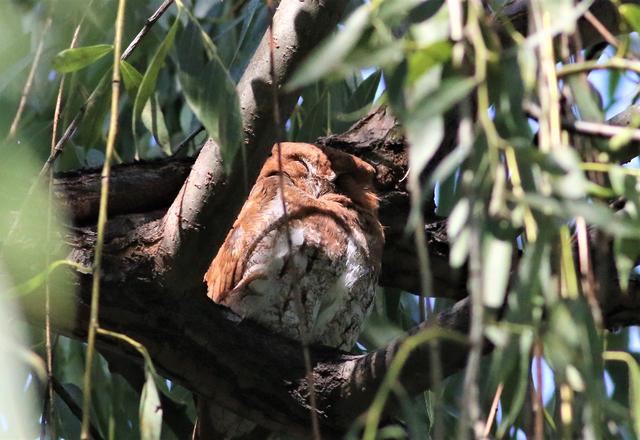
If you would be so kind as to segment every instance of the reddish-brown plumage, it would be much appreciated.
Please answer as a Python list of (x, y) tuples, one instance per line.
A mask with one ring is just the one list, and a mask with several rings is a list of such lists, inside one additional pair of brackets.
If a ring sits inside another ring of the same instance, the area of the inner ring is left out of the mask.
[(277, 146), (273, 149), (237, 219), (205, 276), (209, 296), (216, 302), (226, 305), (242, 317), (254, 320), (274, 331), (291, 338), (343, 348), (350, 348), (358, 334), (363, 320), (375, 294), (383, 244), (382, 228), (377, 217), (378, 201), (372, 189), (374, 169), (361, 159), (336, 150), (303, 143), (281, 143), (282, 171), (288, 220), (284, 218), (280, 190)]

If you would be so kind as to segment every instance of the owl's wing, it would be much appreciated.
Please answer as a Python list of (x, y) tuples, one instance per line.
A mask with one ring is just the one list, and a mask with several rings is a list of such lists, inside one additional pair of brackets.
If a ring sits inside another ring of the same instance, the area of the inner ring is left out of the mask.
[[(277, 219), (277, 212), (264, 209), (266, 205), (272, 203), (278, 195), (277, 179), (269, 178), (260, 181), (255, 185), (226, 239), (205, 275), (204, 279), (208, 286), (208, 296), (218, 303), (223, 302), (226, 297), (242, 280), (245, 272), (247, 260), (254, 246), (264, 235), (264, 230)], [(254, 273), (253, 278), (260, 275)]]

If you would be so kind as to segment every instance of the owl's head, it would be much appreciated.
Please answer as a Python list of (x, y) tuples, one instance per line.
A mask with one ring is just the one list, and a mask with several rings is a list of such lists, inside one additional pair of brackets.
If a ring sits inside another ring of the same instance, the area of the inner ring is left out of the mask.
[(340, 194), (345, 196), (361, 209), (375, 212), (378, 207), (378, 200), (373, 190), (373, 181), (375, 174), (375, 169), (360, 158), (329, 147), (319, 147), (313, 144), (289, 142), (280, 143), (282, 167), (281, 171), (278, 162), (278, 148), (277, 144), (273, 147), (271, 155), (264, 164), (258, 179), (274, 176), (282, 173), (291, 183), (313, 197), (319, 198), (327, 194)]

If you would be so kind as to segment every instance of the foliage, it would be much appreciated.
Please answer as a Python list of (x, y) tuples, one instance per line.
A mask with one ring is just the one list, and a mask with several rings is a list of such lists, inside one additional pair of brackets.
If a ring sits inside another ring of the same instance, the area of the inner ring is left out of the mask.
[[(596, 287), (589, 258), (574, 259), (573, 253), (590, 255), (585, 242), (571, 238), (588, 234), (586, 224), (611, 237), (622, 291), (627, 289), (639, 255), (640, 224), (637, 171), (616, 162), (630, 138), (626, 132), (610, 139), (570, 136), (562, 127), (578, 118), (601, 123), (617, 89), (630, 82), (637, 87), (637, 75), (613, 73), (596, 86), (587, 74), (601, 54), (613, 60), (634, 60), (637, 41), (628, 35), (620, 36), (617, 48), (599, 46), (568, 56), (576, 22), (590, 2), (576, 6), (569, 0), (531, 2), (533, 28), (529, 35), (500, 31), (476, 1), (350, 1), (341, 28), (306, 60), (287, 87), (301, 87), (299, 102), (287, 122), (286, 136), (291, 140), (312, 141), (325, 134), (340, 133), (378, 104), (388, 104), (402, 125), (411, 148), (408, 184), (414, 205), (407, 233), (421, 225), (422, 201), (435, 196), (439, 215), (448, 218), (451, 266), (470, 268), (469, 288), (473, 303), (471, 342), (488, 338), (496, 346), (492, 354), (422, 395), (411, 398), (388, 378), (369, 415), (364, 434), (384, 438), (453, 436), (468, 419), (485, 420), (498, 389), (501, 408), (488, 433), (502, 439), (535, 432), (534, 418), (546, 437), (637, 438), (640, 434), (640, 376), (636, 354), (629, 345), (636, 328), (612, 334), (602, 328), (602, 312), (590, 299)], [(56, 213), (48, 223), (36, 212), (49, 208), (46, 190), (28, 191), (49, 152), (51, 124), (59, 82), (64, 73), (66, 94), (59, 124), (64, 128), (82, 110), (79, 128), (56, 163), (56, 171), (99, 166), (103, 162), (108, 124), (110, 62), (116, 3), (54, 0), (43, 2), (9, 2), (0, 6), (0, 56), (0, 102), (6, 110), (0, 118), (0, 134), (7, 134), (40, 38), (45, 44), (17, 133), (1, 143), (0, 185), (11, 190), (0, 194), (0, 237), (17, 236), (0, 242), (1, 300), (18, 295), (29, 298), (39, 285), (66, 282), (52, 275), (63, 271), (65, 252)], [(118, 162), (169, 156), (201, 124), (219, 141), (228, 167), (242, 144), (241, 114), (233, 84), (238, 81), (269, 23), (268, 7), (261, 0), (235, 1), (197, 0), (179, 3), (164, 14), (121, 68), (125, 86), (116, 149)], [(160, 378), (146, 357), (144, 389), (135, 389), (109, 367), (106, 360), (97, 356), (93, 372), (93, 422), (103, 438), (177, 438), (179, 434), (163, 427), (155, 409), (163, 392), (193, 422), (195, 411), (191, 392)], [(418, 322), (421, 304), (413, 295), (388, 288), (380, 292), (359, 347), (365, 351), (380, 347)], [(85, 346), (78, 342), (56, 335), (53, 348), (54, 375), (75, 402), (81, 401)], [(61, 397), (54, 400), (54, 432), (61, 438), (78, 438), (80, 424)], [(156, 1), (145, 0), (127, 9), (125, 41), (130, 41), (158, 5)], [(18, 348), (0, 356), (0, 375), (9, 368), (30, 394), (43, 392), (31, 372), (15, 370)], [(377, 412), (391, 392), (400, 397), (402, 425), (378, 426)], [(456, 141), (444, 158), (434, 158), (445, 136), (445, 122), (453, 113), (459, 117)], [(640, 31), (640, 8), (626, 4), (619, 7), (628, 31)], [(28, 335), (32, 351), (45, 359), (43, 332), (33, 327)], [(24, 239), (42, 243), (31, 255), (23, 254)], [(429, 302), (428, 315), (450, 305), (447, 300)], [(425, 340), (459, 337), (438, 331), (421, 336)], [(194, 155), (205, 136), (198, 135), (185, 152)], [(76, 25), (81, 25), (77, 49), (68, 48)], [(424, 295), (439, 297), (438, 286), (424, 286)], [(610, 201), (625, 199), (624, 209), (616, 210)], [(40, 32), (49, 16), (52, 24), (45, 36)], [(406, 357), (416, 339), (410, 340), (401, 353)], [(463, 386), (478, 383), (478, 396)], [(22, 416), (35, 431), (35, 416)], [(11, 232), (16, 215), (20, 215), (17, 232)], [(544, 412), (532, 410), (543, 398)]]

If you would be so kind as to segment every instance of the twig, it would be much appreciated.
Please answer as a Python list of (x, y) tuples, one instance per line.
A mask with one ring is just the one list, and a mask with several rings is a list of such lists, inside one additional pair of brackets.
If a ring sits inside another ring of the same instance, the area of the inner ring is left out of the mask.
[(603, 38), (606, 42), (617, 49), (619, 46), (619, 42), (615, 36), (603, 25), (601, 21), (596, 18), (591, 11), (587, 10), (584, 14), (585, 19), (590, 23)]
[(39, 173), (36, 181), (34, 185), (47, 173), (61, 154), (66, 143), (76, 132), (80, 122), (86, 112), (93, 104), (95, 102), (102, 92), (102, 88), (106, 81), (107, 76), (103, 76), (96, 87), (92, 92), (86, 102), (82, 105), (61, 137), (55, 145)]
[(35, 53), (33, 62), (23, 89), (17, 111), (13, 120), (8, 134), (4, 141), (7, 142), (11, 140), (15, 137), (20, 120), (25, 107), (27, 98), (31, 90), (36, 71), (42, 54), (45, 37), (52, 23), (52, 18), (51, 15), (46, 19)]
[(92, 289), (87, 349), (85, 366), (83, 395), (84, 393), (82, 427), (80, 436), (82, 440), (88, 440), (89, 435), (91, 400), (91, 377), (95, 347), (95, 339), (98, 326), (98, 315), (101, 267), (107, 217), (107, 208), (111, 162), (115, 148), (115, 142), (118, 126), (120, 83), (120, 56), (124, 23), (124, 15), (126, 0), (119, 0), (115, 27), (113, 73), (112, 78), (112, 88), (111, 115), (103, 168), (99, 214), (97, 225), (97, 235), (94, 253), (94, 261), (92, 281)]
[(597, 291), (597, 286), (590, 258), (589, 240), (586, 221), (583, 217), (576, 217), (576, 232), (578, 252), (578, 258), (579, 268), (582, 280), (582, 284), (583, 290), (586, 294), (588, 304), (589, 304), (596, 328), (602, 328), (603, 318), (602, 311), (598, 302), (596, 291)]
[(536, 370), (536, 377), (537, 387), (534, 387), (534, 399), (533, 403), (534, 415), (534, 435), (536, 440), (543, 440), (544, 436), (544, 403), (542, 394), (544, 378), (542, 372), (542, 344), (539, 340), (534, 343), (533, 349), (535, 358)]
[[(50, 277), (47, 273), (45, 284), (45, 339), (46, 361), (47, 383), (46, 411), (43, 418), (43, 425), (49, 425), (50, 438), (57, 438), (53, 429), (53, 414), (54, 410), (53, 399), (53, 358), (50, 307), (51, 294), (50, 289)], [(61, 78), (56, 101), (51, 138), (51, 151), (55, 148), (56, 143), (58, 123), (60, 118), (62, 98), (63, 94), (65, 75)], [(53, 201), (53, 175), (52, 170), (49, 170), (49, 186), (48, 201), (47, 224), (47, 243), (50, 243)], [(72, 48), (76, 45), (80, 29), (80, 25), (78, 25), (75, 30), (69, 47)], [(50, 259), (49, 251), (47, 250), (46, 266), (49, 267)]]
[(563, 66), (559, 69), (557, 69), (556, 74), (558, 78), (580, 73), (598, 70), (607, 70), (611, 69), (622, 70), (628, 70), (640, 75), (640, 62), (617, 57), (615, 57), (599, 63), (597, 60), (592, 60), (581, 63), (568, 64)]
[[(282, 159), (280, 139), (284, 138), (282, 131), (282, 127), (280, 113), (277, 78), (275, 70), (275, 42), (273, 36), (273, 31), (275, 10), (275, 6), (272, 0), (267, 0), (268, 9), (270, 13), (270, 17), (269, 26), (267, 30), (269, 37), (269, 56), (270, 70), (273, 112), (274, 124), (276, 129), (278, 169), (279, 169), (279, 183), (283, 213), (283, 217), (285, 220), (285, 230), (289, 252), (291, 257), (293, 253), (285, 196), (284, 177), (282, 170)], [(321, 435), (317, 411), (317, 403), (314, 380), (309, 347), (309, 323), (307, 322), (306, 315), (302, 301), (301, 292), (295, 295), (294, 302), (298, 311), (304, 361), (307, 382), (309, 393), (310, 412), (312, 429), (312, 438), (315, 440), (321, 440)]]
[[(76, 416), (79, 421), (82, 421), (83, 417), (83, 413), (81, 408), (71, 395), (67, 391), (61, 383), (54, 377), (52, 380), (52, 385), (55, 392), (67, 406), (72, 414)], [(103, 439), (100, 433), (94, 425), (90, 423), (89, 431), (90, 429), (91, 438), (94, 440), (101, 440)]]
[[(470, 228), (469, 277), (471, 312), (469, 332), (470, 348), (464, 374), (464, 393), (458, 435), (462, 438), (468, 437), (466, 430), (470, 427), (474, 438), (481, 438), (484, 431), (484, 422), (481, 416), (479, 381), (479, 373), (484, 340), (485, 312), (483, 300), (485, 294), (482, 280), (483, 268), (481, 249), (484, 214), (470, 216), (469, 224)], [(489, 147), (494, 151), (500, 139), (492, 122), (486, 117), (489, 99), (487, 80), (487, 58), (489, 54), (483, 38), (480, 23), (483, 16), (484, 10), (477, 2), (468, 2), (468, 11), (467, 32), (475, 50), (475, 76), (479, 86), (477, 90), (478, 114), (486, 134)], [(467, 188), (470, 207), (475, 205), (478, 195), (475, 188)], [(468, 128), (467, 136), (471, 133), (472, 128)], [(494, 152), (494, 163), (496, 155)]]
[[(608, 139), (623, 134), (628, 135), (630, 141), (640, 142), (640, 130), (622, 126), (611, 125), (606, 123), (602, 123), (579, 120), (574, 121), (570, 121), (564, 118), (561, 121), (562, 128), (575, 134), (586, 136), (598, 137)], [(524, 110), (528, 117), (537, 120), (541, 117), (541, 113), (539, 107), (531, 103), (524, 103)]]
[(150, 354), (143, 344), (130, 337), (125, 334), (104, 329), (105, 328), (97, 328), (97, 333), (104, 336), (108, 336), (126, 343), (135, 349), (143, 358), (148, 368), (156, 375), (156, 371), (153, 365)]
[(168, 8), (175, 0), (165, 0), (158, 8), (146, 21), (143, 27), (133, 39), (123, 53), (121, 59), (126, 60), (137, 47), (144, 36), (148, 33), (151, 28), (164, 13)]
[(489, 434), (491, 433), (492, 426), (495, 419), (501, 396), (504, 386), (505, 385), (501, 382), (498, 386), (495, 393), (492, 403), (485, 425), (485, 429), (483, 433), (483, 438), (489, 438)]
[(193, 139), (200, 133), (204, 130), (204, 127), (201, 123), (197, 128), (190, 133), (180, 144), (178, 144), (173, 153), (172, 156), (176, 156), (182, 153), (182, 152)]

